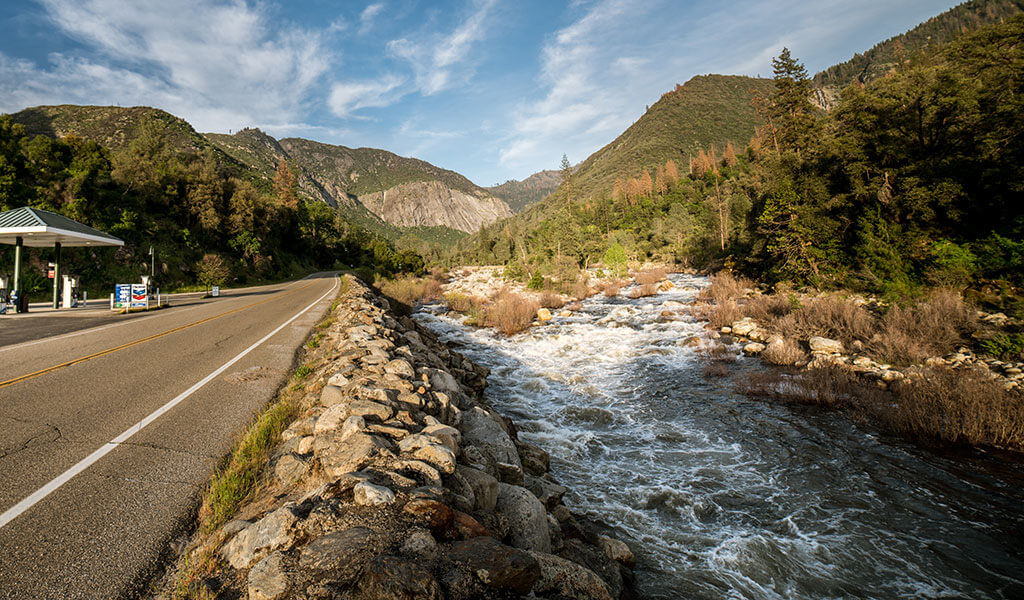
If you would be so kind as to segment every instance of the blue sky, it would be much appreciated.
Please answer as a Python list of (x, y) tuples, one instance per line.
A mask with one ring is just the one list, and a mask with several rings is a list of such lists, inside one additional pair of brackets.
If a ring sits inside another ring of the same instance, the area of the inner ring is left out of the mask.
[(557, 166), (563, 153), (576, 163), (615, 138), (666, 91), (698, 74), (716, 73), (770, 76), (770, 60), (785, 45), (814, 73), (955, 5), (953, 0), (720, 0), (450, 0), (294, 1), (136, 0), (0, 0), (0, 112), (13, 112), (29, 106), (63, 103), (158, 107), (184, 118), (200, 131), (226, 132), (253, 125), (279, 138), (294, 136), (353, 147), (379, 147), (458, 171), (483, 186)]

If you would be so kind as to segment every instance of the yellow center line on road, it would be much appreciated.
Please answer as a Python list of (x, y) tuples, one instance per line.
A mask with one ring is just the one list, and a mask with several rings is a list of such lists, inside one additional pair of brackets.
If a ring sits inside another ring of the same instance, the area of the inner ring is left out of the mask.
[(159, 333), (114, 347), (74, 359), (27, 374), (0, 382), (0, 389), (56, 371), (73, 365), (81, 363), (147, 342), (239, 312), (298, 292), (316, 283), (311, 282), (294, 290), (278, 295), (210, 317), (190, 323)]

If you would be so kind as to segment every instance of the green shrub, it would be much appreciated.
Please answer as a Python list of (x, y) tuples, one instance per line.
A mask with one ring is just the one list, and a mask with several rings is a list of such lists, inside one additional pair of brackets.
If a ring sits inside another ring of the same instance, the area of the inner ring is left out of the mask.
[(1008, 360), (1019, 358), (1024, 356), (1024, 333), (1014, 333), (1012, 334), (999, 334), (988, 340), (982, 341), (981, 346), (984, 352), (1001, 359)]
[(530, 279), (527, 285), (529, 289), (540, 291), (544, 288), (544, 278), (539, 271), (536, 271)]

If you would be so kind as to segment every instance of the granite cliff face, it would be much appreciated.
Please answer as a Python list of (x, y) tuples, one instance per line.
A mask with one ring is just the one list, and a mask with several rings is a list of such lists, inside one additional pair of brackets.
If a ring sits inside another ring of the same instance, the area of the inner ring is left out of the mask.
[(403, 227), (420, 226), (445, 226), (471, 233), (499, 219), (511, 216), (512, 212), (504, 201), (484, 193), (469, 193), (451, 188), (439, 181), (422, 181), (398, 185), (382, 192), (376, 192), (359, 196), (358, 200), (370, 210), (387, 222)]

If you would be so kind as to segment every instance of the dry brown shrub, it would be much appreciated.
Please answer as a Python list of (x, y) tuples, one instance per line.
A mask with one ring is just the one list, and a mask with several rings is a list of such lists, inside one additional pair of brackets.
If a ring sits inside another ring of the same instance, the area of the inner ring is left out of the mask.
[(630, 292), (629, 297), (634, 299), (652, 296), (658, 293), (658, 286), (653, 283), (648, 284), (643, 284), (636, 287)]
[(787, 335), (803, 339), (815, 336), (821, 336), (839, 340), (848, 345), (855, 340), (868, 340), (873, 335), (876, 325), (876, 320), (868, 311), (850, 301), (834, 295), (828, 295), (808, 301), (802, 306), (777, 320), (776, 328)]
[(730, 300), (723, 303), (717, 304), (698, 304), (693, 307), (693, 313), (696, 318), (708, 321), (711, 326), (717, 329), (722, 327), (729, 326), (736, 321), (743, 318), (743, 314), (735, 300)]
[(871, 339), (870, 348), (874, 355), (887, 362), (899, 364), (907, 364), (919, 362), (931, 356), (942, 355), (953, 351), (957, 346), (967, 343), (970, 335), (977, 327), (975, 311), (964, 302), (958, 293), (948, 290), (936, 290), (923, 302), (911, 307), (894, 306), (882, 318), (878, 335)]
[(699, 297), (704, 300), (711, 300), (717, 303), (725, 302), (743, 296), (747, 290), (754, 287), (754, 282), (745, 278), (737, 278), (727, 271), (722, 271), (710, 277), (711, 282), (709, 286), (700, 292)]
[(618, 296), (624, 283), (619, 280), (610, 280), (601, 284), (601, 292), (607, 297), (613, 297)]
[(806, 354), (800, 346), (793, 340), (786, 338), (780, 342), (770, 343), (760, 355), (762, 359), (772, 364), (786, 366), (791, 366), (807, 358)]
[(635, 275), (634, 280), (638, 285), (650, 285), (658, 283), (666, 279), (667, 275), (667, 271), (662, 267), (645, 270), (640, 272)]
[(895, 382), (892, 387), (897, 399), (897, 406), (891, 411), (890, 422), (896, 430), (914, 437), (935, 439), (955, 443), (967, 443), (975, 445), (991, 445), (1020, 449), (1024, 448), (1024, 395), (1005, 390), (999, 382), (988, 378), (986, 372), (979, 369), (969, 370), (956, 370), (946, 367), (934, 367), (922, 370), (922, 377)]
[(566, 303), (562, 296), (556, 293), (546, 290), (541, 295), (539, 301), (541, 307), (552, 309), (562, 308)]
[(760, 295), (748, 299), (740, 306), (744, 315), (750, 317), (759, 323), (766, 326), (771, 325), (781, 318), (792, 312), (793, 308), (788, 298), (784, 296), (776, 295)]
[(529, 328), (540, 307), (536, 301), (516, 293), (503, 289), (497, 293), (488, 305), (484, 308), (483, 321), (484, 325), (495, 328), (507, 335), (511, 335)]
[(577, 280), (572, 282), (568, 282), (560, 286), (560, 291), (566, 295), (577, 300), (582, 300), (592, 295), (591, 289), (585, 280)]

